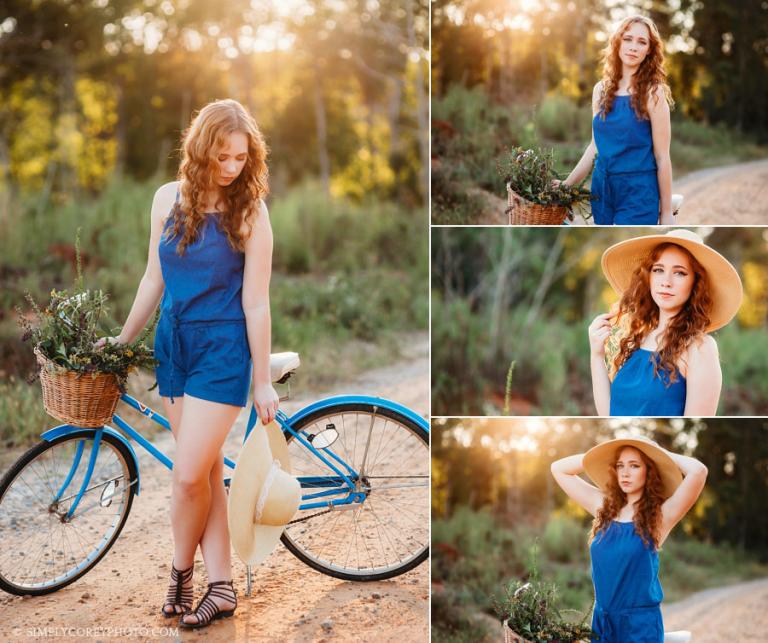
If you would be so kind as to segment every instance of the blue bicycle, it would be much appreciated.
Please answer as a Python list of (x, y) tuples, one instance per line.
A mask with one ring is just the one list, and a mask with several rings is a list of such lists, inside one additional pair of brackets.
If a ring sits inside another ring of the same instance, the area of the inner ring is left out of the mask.
[[(346, 580), (369, 581), (389, 578), (411, 570), (427, 558), (429, 545), (429, 424), (422, 417), (395, 402), (368, 396), (337, 396), (315, 402), (289, 417), (280, 410), (276, 417), (287, 443), (293, 472), (302, 486), (302, 501), (298, 512), (283, 533), (282, 542), (300, 560), (322, 573)], [(117, 539), (128, 518), (134, 497), (140, 490), (139, 462), (129, 437), (171, 470), (174, 463), (117, 413), (109, 425), (92, 429), (63, 424), (43, 432), (41, 441), (20, 457), (0, 480), (0, 589), (15, 595), (46, 595), (72, 583), (96, 566)], [(272, 354), (270, 366), (274, 383), (286, 383), (299, 366), (298, 353)], [(170, 431), (169, 421), (130, 395), (122, 394), (121, 401)], [(244, 441), (257, 422), (256, 411), (252, 407)], [(236, 463), (225, 457), (225, 467), (233, 471)], [(251, 568), (247, 568), (248, 594), (251, 588)]]

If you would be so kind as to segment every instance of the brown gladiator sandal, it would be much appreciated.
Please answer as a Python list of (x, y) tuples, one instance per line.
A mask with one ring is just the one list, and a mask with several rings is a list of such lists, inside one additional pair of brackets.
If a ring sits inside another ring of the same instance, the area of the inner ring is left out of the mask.
[[(237, 606), (237, 593), (233, 586), (233, 581), (218, 581), (208, 584), (208, 589), (203, 597), (198, 604), (194, 611), (189, 612), (181, 617), (179, 624), (182, 628), (193, 629), (201, 628), (210, 624), (214, 620), (221, 618), (232, 616)], [(232, 608), (223, 610), (213, 601), (211, 597), (221, 598), (235, 603)], [(184, 620), (184, 616), (195, 615), (198, 620), (195, 622), (188, 622)]]
[[(169, 586), (166, 601), (161, 610), (164, 617), (169, 618), (181, 615), (188, 613), (191, 609), (193, 601), (193, 587), (184, 588), (183, 584), (191, 580), (193, 572), (194, 565), (185, 570), (177, 570), (172, 562), (171, 582), (176, 584)], [(170, 605), (174, 611), (166, 610)], [(182, 611), (177, 611), (177, 607), (181, 607)]]

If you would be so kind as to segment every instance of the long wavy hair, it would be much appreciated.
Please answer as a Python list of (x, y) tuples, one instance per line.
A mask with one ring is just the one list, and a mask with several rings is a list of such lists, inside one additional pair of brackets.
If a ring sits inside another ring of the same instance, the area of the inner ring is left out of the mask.
[(649, 51), (632, 78), (632, 93), (629, 101), (639, 119), (650, 119), (647, 106), (649, 94), (658, 86), (671, 109), (674, 104), (664, 68), (664, 58), (663, 43), (655, 23), (649, 18), (638, 15), (626, 17), (611, 36), (602, 53), (603, 61), (602, 92), (600, 98), (600, 113), (603, 119), (611, 111), (622, 74), (622, 62), (619, 55), (623, 35), (632, 24), (643, 23), (649, 30)]
[(661, 243), (655, 247), (634, 270), (629, 286), (624, 292), (619, 303), (618, 316), (628, 315), (629, 322), (627, 331), (619, 342), (619, 349), (614, 359), (613, 367), (617, 372), (635, 350), (640, 349), (643, 339), (659, 324), (659, 308), (651, 296), (650, 281), (652, 267), (667, 248), (673, 247), (682, 251), (688, 256), (694, 276), (694, 283), (689, 297), (681, 309), (669, 322), (662, 337), (661, 347), (654, 362), (654, 374), (659, 377), (662, 372), (666, 377), (666, 384), (670, 386), (677, 381), (678, 371), (676, 365), (692, 342), (703, 335), (709, 323), (713, 304), (707, 272), (688, 250), (674, 243)]
[[(646, 478), (642, 497), (637, 502), (633, 520), (635, 532), (639, 535), (645, 545), (657, 550), (659, 546), (662, 517), (661, 507), (664, 501), (662, 480), (654, 462), (641, 451), (636, 449), (646, 466)], [(604, 500), (593, 521), (591, 532), (589, 538), (589, 544), (602, 532), (606, 530), (610, 524), (619, 514), (621, 509), (627, 502), (627, 495), (619, 487), (616, 465), (622, 450), (629, 447), (624, 446), (617, 448), (612, 464), (610, 468), (610, 476), (607, 487), (604, 491)]]
[[(168, 238), (183, 234), (177, 246), (177, 253), (183, 255), (187, 246), (195, 241), (206, 217), (204, 199), (207, 192), (220, 188), (225, 206), (220, 215), (220, 224), (232, 249), (244, 251), (245, 238), (241, 230), (243, 222), (247, 223), (249, 236), (252, 229), (254, 217), (258, 215), (261, 200), (268, 192), (268, 170), (266, 165), (267, 149), (262, 134), (250, 113), (237, 101), (229, 99), (211, 102), (200, 110), (182, 136), (182, 159), (177, 177), (180, 182), (180, 198), (172, 210), (173, 228)], [(215, 183), (218, 167), (218, 155), (225, 142), (225, 137), (235, 132), (243, 132), (248, 140), (247, 160), (239, 176), (227, 187), (221, 188)]]

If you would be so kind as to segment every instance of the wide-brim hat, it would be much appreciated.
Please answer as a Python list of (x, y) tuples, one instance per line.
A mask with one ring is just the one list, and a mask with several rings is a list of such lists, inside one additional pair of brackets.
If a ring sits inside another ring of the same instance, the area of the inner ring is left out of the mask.
[(709, 280), (711, 298), (713, 303), (707, 333), (716, 330), (726, 325), (737, 314), (743, 299), (743, 287), (738, 273), (732, 264), (718, 252), (705, 244), (702, 238), (694, 232), (684, 229), (675, 229), (666, 233), (639, 237), (620, 242), (608, 248), (603, 254), (601, 263), (604, 274), (615, 291), (620, 295), (628, 288), (635, 269), (650, 253), (655, 247), (662, 243), (673, 243), (687, 250), (702, 266), (707, 273)]
[(265, 427), (260, 424), (254, 427), (240, 451), (230, 485), (228, 500), (228, 520), (231, 542), (238, 556), (248, 565), (257, 565), (264, 561), (274, 549), (287, 523), (293, 518), (300, 504), (301, 492), (299, 481), (290, 474), (290, 465), (286, 443), (278, 425), (273, 422)]
[(680, 469), (674, 462), (667, 451), (651, 440), (646, 438), (624, 438), (607, 441), (592, 448), (583, 456), (583, 466), (586, 473), (601, 490), (606, 491), (612, 474), (611, 470), (614, 466), (617, 453), (623, 446), (635, 447), (655, 463), (662, 482), (664, 499), (669, 498), (681, 483), (683, 478)]

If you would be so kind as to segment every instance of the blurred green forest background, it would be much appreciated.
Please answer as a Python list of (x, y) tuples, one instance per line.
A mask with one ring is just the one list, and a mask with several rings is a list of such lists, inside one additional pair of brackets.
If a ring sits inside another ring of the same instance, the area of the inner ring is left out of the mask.
[[(10, 0), (0, 17), (0, 436), (6, 445), (36, 436), (47, 419), (41, 408), (39, 385), (29, 386), (23, 380), (35, 368), (31, 347), (21, 343), (14, 305), (29, 311), (25, 291), (43, 305), (51, 288), (72, 287), (76, 228), (81, 227), (86, 286), (106, 290), (112, 299), (107, 331), (124, 322), (146, 263), (150, 207), (155, 189), (176, 176), (181, 134), (196, 111), (213, 99), (236, 98), (252, 111), (270, 147), (271, 194), (268, 201), (275, 238), (272, 290), (273, 351), (294, 350), (302, 354), (301, 382), (322, 386), (397, 357), (402, 333), (426, 332), (428, 321), (428, 218), (426, 206), (428, 159), (428, 8), (426, 0), (282, 0), (214, 2), (207, 0), (118, 0), (86, 2)], [(144, 395), (151, 379), (138, 392)]]
[[(603, 275), (599, 260), (607, 247), (622, 240), (659, 232), (649, 228), (606, 229), (600, 228), (446, 227), (432, 229), (432, 415), (501, 415), (507, 402), (511, 415), (594, 415), (589, 359), (588, 326), (597, 314), (605, 313), (618, 298)], [(744, 288), (744, 300), (735, 320), (713, 334), (718, 344), (724, 382), (717, 414), (768, 416), (768, 234), (764, 228), (718, 227), (694, 229), (708, 244), (729, 259), (740, 274)], [(507, 396), (507, 377), (513, 367)]]
[(768, 575), (768, 422), (764, 419), (646, 419), (452, 419), (433, 420), (432, 465), (432, 624), (434, 641), (474, 641), (498, 639), (491, 620), (481, 615), (493, 615), (491, 596), (503, 597), (503, 587), (512, 579), (528, 579), (534, 564), (543, 580), (557, 583), (561, 607), (588, 615), (594, 600), (587, 541), (592, 518), (560, 490), (550, 473), (550, 464), (561, 457), (584, 452), (604, 439), (643, 435), (674, 451), (697, 458), (709, 468), (707, 484), (696, 505), (670, 535), (660, 551), (660, 576), (667, 604), (700, 590)]
[(572, 0), (556, 3), (533, 0), (436, 0), (432, 2), (432, 221), (444, 224), (467, 224), (483, 221), (483, 212), (506, 207), (491, 195), (506, 199), (505, 187), (494, 162), (506, 149), (517, 146), (553, 148), (562, 178), (573, 168), (591, 139), (591, 90), (602, 74), (600, 54), (617, 23), (628, 14), (641, 13), (653, 18), (665, 43), (666, 68), (676, 106), (672, 114), (671, 154), (675, 179), (698, 168), (768, 157), (768, 5), (760, 0), (701, 0), (627, 0)]

